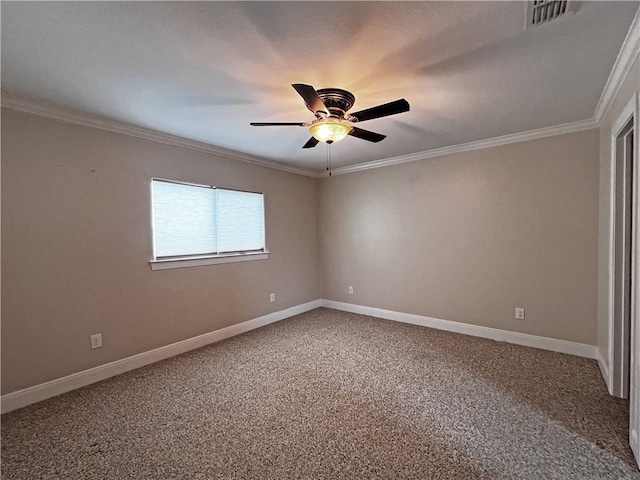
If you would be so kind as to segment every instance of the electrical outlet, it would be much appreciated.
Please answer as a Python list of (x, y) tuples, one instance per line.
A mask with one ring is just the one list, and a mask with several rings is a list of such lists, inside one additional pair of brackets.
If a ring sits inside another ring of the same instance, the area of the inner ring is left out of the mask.
[(275, 293), (271, 293), (269, 299), (271, 303), (275, 302)]
[(348, 289), (348, 294), (352, 295), (354, 293), (353, 286), (349, 286)]
[(515, 318), (517, 319), (524, 320), (525, 318), (525, 309), (523, 308), (515, 308)]
[(102, 337), (101, 333), (99, 333), (90, 336), (90, 341), (91, 349), (101, 348), (102, 346)]

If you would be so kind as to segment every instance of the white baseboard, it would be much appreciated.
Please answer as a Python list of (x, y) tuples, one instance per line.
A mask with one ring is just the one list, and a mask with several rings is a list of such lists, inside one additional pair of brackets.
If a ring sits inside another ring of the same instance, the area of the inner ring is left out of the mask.
[(606, 382), (609, 377), (607, 365), (596, 346), (474, 325), (382, 309), (328, 300), (317, 300), (276, 312), (221, 329), (103, 365), (5, 395), (0, 398), (0, 412), (4, 413), (74, 390), (128, 371), (160, 361), (186, 352), (320, 307), (324, 307), (447, 331), (580, 356), (597, 360)]
[(640, 448), (637, 431), (632, 427), (630, 427), (629, 442), (632, 451), (637, 464), (640, 465)]
[(597, 346), (539, 336), (468, 324), (412, 314), (381, 309), (328, 300), (322, 300), (321, 305), (325, 307), (355, 313), (442, 330), (495, 340), (573, 355), (594, 359), (597, 358)]
[(0, 412), (4, 413), (65, 393), (134, 369), (154, 363), (227, 338), (315, 309), (321, 306), (321, 300), (317, 300), (289, 308), (224, 328), (116, 361), (31, 387), (4, 395), (0, 399)]
[(610, 376), (610, 373), (607, 362), (606, 363), (605, 358), (602, 354), (602, 352), (598, 346), (596, 349), (596, 358), (601, 374), (603, 378), (608, 391), (610, 395), (613, 395), (613, 389), (612, 380)]

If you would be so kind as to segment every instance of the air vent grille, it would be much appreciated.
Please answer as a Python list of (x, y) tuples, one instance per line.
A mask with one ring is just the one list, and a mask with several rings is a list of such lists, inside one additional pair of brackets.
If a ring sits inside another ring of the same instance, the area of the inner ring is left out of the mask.
[(527, 29), (548, 22), (557, 18), (567, 12), (567, 0), (534, 0), (529, 2), (528, 1), (527, 20)]

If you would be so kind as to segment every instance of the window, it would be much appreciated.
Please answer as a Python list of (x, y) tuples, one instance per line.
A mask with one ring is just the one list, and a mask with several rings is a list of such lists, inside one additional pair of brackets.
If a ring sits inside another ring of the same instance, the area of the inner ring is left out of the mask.
[(151, 263), (153, 269), (161, 269), (239, 261), (265, 259), (268, 253), (265, 248), (264, 207), (263, 194), (218, 188), (210, 186), (189, 184), (159, 179), (152, 179), (152, 190), (154, 259)]

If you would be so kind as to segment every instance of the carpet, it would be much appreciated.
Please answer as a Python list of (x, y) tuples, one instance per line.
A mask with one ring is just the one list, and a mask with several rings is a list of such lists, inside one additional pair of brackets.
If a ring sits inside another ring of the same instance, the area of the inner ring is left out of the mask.
[(508, 479), (640, 479), (627, 443), (628, 402), (609, 396), (597, 366), (593, 360), (321, 308), (3, 415), (1, 419), (2, 479)]

